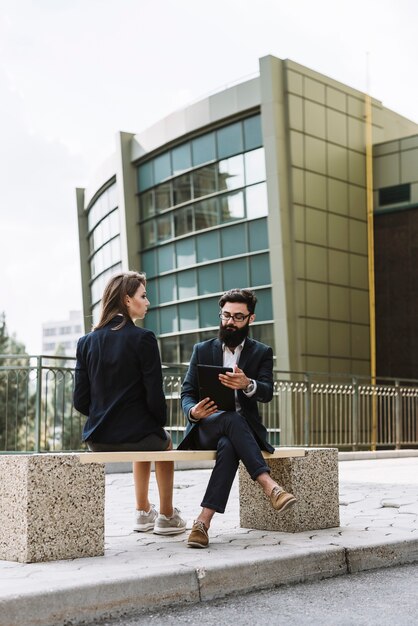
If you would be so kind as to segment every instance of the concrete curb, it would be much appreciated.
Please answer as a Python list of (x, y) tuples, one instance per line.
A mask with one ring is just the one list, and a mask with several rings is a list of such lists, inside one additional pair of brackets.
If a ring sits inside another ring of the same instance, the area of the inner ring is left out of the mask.
[(238, 593), (245, 593), (277, 586), (324, 579), (351, 573), (409, 563), (418, 562), (418, 537), (416, 540), (371, 544), (359, 547), (328, 546), (317, 548), (313, 546), (297, 554), (288, 548), (276, 559), (255, 559), (252, 555), (240, 554), (234, 563), (224, 561), (211, 566), (198, 568), (183, 566), (164, 573), (159, 570), (141, 577), (133, 575), (111, 580), (97, 581), (89, 585), (76, 586), (25, 594), (24, 589), (19, 595), (0, 600), (1, 626), (60, 626), (90, 622), (94, 620), (115, 618), (163, 608), (168, 605), (194, 604)]
[(354, 546), (346, 549), (347, 573), (353, 573), (386, 567), (390, 567), (418, 562), (418, 538), (406, 541), (390, 542), (383, 544), (376, 542), (376, 545)]
[(255, 559), (250, 557), (247, 562), (240, 562), (228, 565), (222, 564), (203, 569), (199, 573), (199, 584), (201, 601), (206, 601), (237, 593), (243, 593), (281, 585), (322, 579), (336, 576), (347, 573), (346, 568), (344, 548), (336, 547), (324, 547), (295, 555), (293, 551), (273, 559)]
[(131, 614), (139, 609), (144, 611), (159, 607), (187, 602), (199, 602), (199, 592), (196, 574), (192, 567), (169, 574), (157, 573), (153, 575), (139, 577), (135, 576), (124, 577), (117, 580), (107, 580), (86, 585), (62, 588), (58, 590), (48, 590), (39, 593), (21, 594), (0, 601), (1, 626), (58, 626), (70, 624), (80, 624), (99, 619), (106, 619)]

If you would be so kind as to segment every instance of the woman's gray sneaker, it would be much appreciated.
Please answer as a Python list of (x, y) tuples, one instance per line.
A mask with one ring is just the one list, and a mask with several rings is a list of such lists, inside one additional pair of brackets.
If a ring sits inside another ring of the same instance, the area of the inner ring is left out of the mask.
[(154, 534), (165, 535), (173, 535), (183, 533), (186, 529), (186, 521), (182, 519), (180, 515), (180, 511), (176, 508), (174, 508), (174, 512), (171, 517), (167, 517), (163, 514), (159, 514), (155, 522), (154, 529)]
[(137, 532), (145, 532), (154, 529), (156, 517), (159, 517), (155, 507), (152, 503), (149, 513), (141, 510), (135, 510), (135, 518), (133, 531)]

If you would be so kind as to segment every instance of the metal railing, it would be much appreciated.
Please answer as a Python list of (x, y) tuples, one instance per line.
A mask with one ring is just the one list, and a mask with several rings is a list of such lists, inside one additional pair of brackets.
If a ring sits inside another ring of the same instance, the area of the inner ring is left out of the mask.
[[(272, 444), (311, 446), (331, 446), (349, 450), (380, 448), (418, 447), (418, 380), (405, 381), (392, 379), (379, 380), (374, 386), (366, 378), (309, 373), (275, 371), (274, 394), (271, 403), (259, 405), (263, 420), (270, 434)], [(67, 357), (12, 355), (0, 355), (0, 452), (32, 452), (75, 450), (84, 449), (81, 438), (85, 418), (75, 410), (72, 402), (75, 359)], [(180, 403), (181, 382), (185, 372), (185, 365), (164, 366), (164, 387), (168, 408), (168, 427), (172, 433), (174, 444), (178, 443), (186, 426)], [(377, 425), (376, 440), (373, 442), (373, 417)]]

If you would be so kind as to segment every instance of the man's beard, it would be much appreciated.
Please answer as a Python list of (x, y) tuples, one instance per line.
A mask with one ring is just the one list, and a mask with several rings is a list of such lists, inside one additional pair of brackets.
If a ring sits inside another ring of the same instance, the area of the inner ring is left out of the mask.
[(234, 348), (241, 344), (244, 339), (248, 336), (249, 332), (249, 321), (241, 328), (237, 328), (229, 326), (223, 326), (221, 322), (218, 334), (220, 340), (229, 348)]

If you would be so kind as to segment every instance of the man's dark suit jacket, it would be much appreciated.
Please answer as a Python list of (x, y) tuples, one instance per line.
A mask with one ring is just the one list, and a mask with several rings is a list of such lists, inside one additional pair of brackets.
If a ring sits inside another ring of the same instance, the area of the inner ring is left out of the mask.
[(166, 404), (163, 392), (161, 364), (157, 341), (153, 332), (137, 327), (130, 319), (120, 330), (111, 330), (119, 325), (122, 318), (117, 316), (103, 328), (93, 331), (79, 339), (77, 349), (77, 360), (75, 374), (74, 407), (88, 418), (83, 430), (83, 440), (90, 440), (97, 443), (124, 443), (137, 442), (149, 434), (154, 433), (164, 436), (162, 428), (166, 422)]
[[(255, 436), (260, 448), (272, 453), (275, 449), (267, 442), (267, 431), (261, 420), (258, 409), (257, 402), (269, 402), (273, 395), (273, 353), (271, 347), (247, 337), (237, 365), (244, 371), (247, 377), (256, 381), (257, 385), (256, 393), (251, 397), (247, 397), (242, 391), (238, 390), (238, 400), (241, 407), (241, 414), (245, 417)], [(196, 364), (223, 365), (223, 356), (222, 343), (218, 338), (195, 344), (187, 373), (182, 386), (181, 398), (183, 411), (187, 417), (191, 408), (199, 401), (199, 390)], [(180, 449), (196, 449), (196, 443), (194, 439), (194, 429), (198, 425), (188, 422), (185, 437), (178, 447)]]

